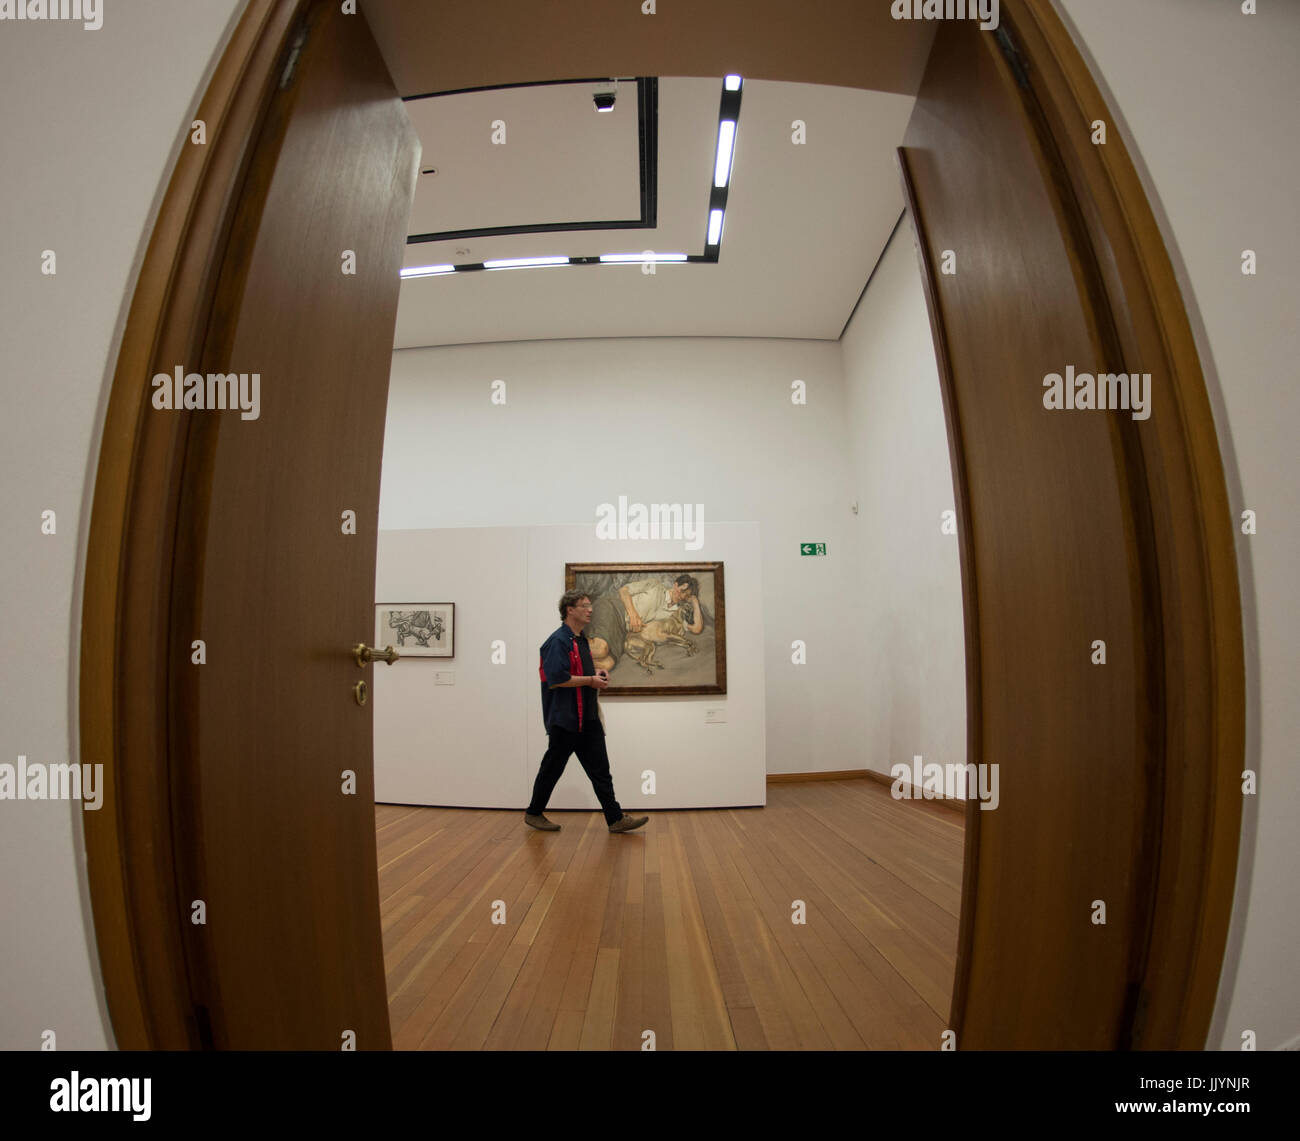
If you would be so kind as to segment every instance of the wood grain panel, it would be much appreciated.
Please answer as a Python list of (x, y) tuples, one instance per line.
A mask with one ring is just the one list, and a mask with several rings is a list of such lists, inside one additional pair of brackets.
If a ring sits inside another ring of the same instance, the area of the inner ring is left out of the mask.
[[(947, 413), (964, 461), (966, 608), (979, 616), (974, 665), (980, 726), (972, 762), (1000, 766), (999, 809), (980, 813), (978, 837), (968, 855), (973, 893), (961, 982), (963, 1002), (952, 1016), (963, 1048), (1115, 1049), (1126, 1036), (1129, 958), (1142, 924), (1144, 848), (1149, 810), (1149, 718), (1164, 715), (1158, 694), (1151, 693), (1140, 537), (1131, 504), (1145, 493), (1127, 460), (1118, 413), (1053, 410), (1043, 407), (1043, 378), (1049, 373), (1109, 371), (1106, 348), (1069, 218), (1056, 194), (1051, 159), (1040, 147), (1011, 72), (992, 37), (962, 25), (941, 27), (905, 143), (918, 225), (932, 266), (945, 248), (956, 252), (956, 274), (929, 274), (949, 367)], [(1091, 644), (1107, 641), (1107, 665), (1091, 665)], [(1091, 921), (1095, 899), (1106, 903), (1106, 924)]]
[[(175, 809), (184, 860), (182, 892), (207, 903), (208, 923), (187, 930), (197, 1003), (208, 1011), (213, 1044), (222, 1049), (339, 1049), (348, 1030), (360, 1049), (389, 1048), (373, 834), (372, 705), (358, 705), (350, 690), (376, 667), (359, 669), (349, 650), (372, 633), (380, 462), (403, 240), (420, 147), (365, 24), (328, 3), (316, 3), (294, 33), (295, 62), (286, 62), (232, 228), (200, 370), (261, 376), (258, 418), (209, 411), (189, 439), (173, 609), (177, 642), (204, 638), (208, 664), (176, 670)], [(355, 252), (356, 274), (343, 273), (345, 250)], [(343, 512), (355, 512), (355, 534), (344, 531)], [(344, 795), (344, 772), (354, 773), (355, 792)]]
[[(968, 813), (965, 906), (952, 1018), (962, 1046), (1201, 1047), (1208, 1029), (1229, 912), (1241, 808), (1236, 782), (1244, 744), (1240, 611), (1226, 491), (1201, 370), (1167, 254), (1111, 114), (1050, 5), (1040, 0), (1011, 0), (996, 39), (959, 26), (942, 29), (902, 156), (940, 368), (957, 494), (966, 617), (970, 762), (1015, 746), (1014, 781), (1033, 787), (1046, 828), (1034, 829), (1023, 812)], [(1041, 399), (1041, 379), (1068, 364), (1083, 372), (1150, 373), (1152, 416), (1139, 422), (1126, 411), (1025, 413)], [(1030, 946), (1053, 947), (1053, 966), (1032, 965), (1042, 1001), (1010, 1021), (1002, 1016), (1025, 991), (1023, 973), (1006, 969), (1013, 910)], [(1026, 752), (1016, 719), (1047, 716), (1055, 694), (1066, 739), (1049, 752)], [(1078, 896), (1088, 891), (1107, 903), (1107, 926), (1128, 948), (1080, 929)], [(1027, 517), (1011, 494), (1016, 473), (1032, 472), (1033, 498), (1048, 515)], [(1010, 610), (1017, 607), (1057, 652), (1032, 638), (1008, 639)], [(1016, 874), (1041, 864), (1069, 860), (1056, 887)], [(1107, 642), (1106, 666), (1083, 665), (1096, 638)], [(937, 269), (945, 248), (958, 256), (955, 276)], [(1009, 575), (1017, 556), (1030, 567), (1030, 582)], [(1111, 127), (1107, 145), (1091, 139), (1098, 118)], [(1058, 651), (1078, 645), (1073, 662)]]
[[(923, 801), (898, 801), (876, 780), (780, 784), (765, 808), (663, 812), (636, 837), (610, 836), (598, 813), (553, 812), (561, 833), (525, 831), (518, 813), (378, 805), (375, 810), (394, 1046), (400, 1049), (641, 1049), (645, 1030), (654, 1031), (656, 1050), (938, 1049), (953, 977), (963, 825), (960, 817)], [(445, 849), (456, 857), (424, 863), (409, 856)], [(791, 923), (791, 903), (805, 902), (807, 923)], [(505, 924), (492, 923), (492, 903), (505, 901)]]
[[(1231, 909), (1241, 823), (1240, 774), (1244, 765), (1245, 707), (1242, 626), (1233, 519), (1202, 368), (1168, 252), (1115, 117), (1053, 8), (1042, 0), (1013, 8), (1011, 25), (1022, 57), (1032, 61), (1028, 74), (1043, 132), (1050, 134), (1079, 216), (1082, 241), (1092, 250), (1096, 285), (1114, 322), (1109, 332), (1116, 360), (1139, 363), (1165, 379), (1158, 411), (1126, 443), (1139, 454), (1146, 486), (1140, 504), (1152, 531), (1150, 624), (1158, 629), (1159, 656), (1152, 662), (1166, 696), (1163, 724), (1152, 726), (1154, 762), (1147, 778), (1160, 802), (1151, 827), (1155, 839), (1144, 945), (1138, 947), (1129, 971), (1137, 986), (1129, 1044), (1135, 1048), (1203, 1049), (1212, 1017)], [(1106, 144), (1092, 142), (1092, 123), (1107, 123)]]
[(209, 125), (207, 146), (183, 145), (159, 212), (132, 299), (112, 384), (98, 463), (87, 554), (80, 655), (80, 746), (83, 763), (104, 764), (106, 809), (84, 815), (88, 876), (98, 949), (115, 1039), (121, 1049), (183, 1049), (201, 1045), (201, 1030), (193, 1017), (182, 937), (189, 909), (177, 891), (171, 812), (170, 700), (168, 678), (180, 659), (188, 662), (189, 646), (173, 642), (169, 606), (179, 494), (186, 438), (195, 412), (159, 414), (151, 407), (151, 377), (181, 361), (198, 360), (215, 282), (217, 260), (229, 230), (238, 186), (248, 165), (286, 36), (296, 17), (299, 0), (251, 0), (222, 56), (196, 113)]

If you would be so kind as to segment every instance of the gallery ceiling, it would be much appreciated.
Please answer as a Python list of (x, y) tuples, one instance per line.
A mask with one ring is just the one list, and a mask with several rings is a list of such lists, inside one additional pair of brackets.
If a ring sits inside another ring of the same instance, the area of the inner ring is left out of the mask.
[[(913, 96), (852, 88), (743, 79), (721, 241), (715, 263), (656, 263), (651, 275), (642, 261), (448, 273), (402, 281), (395, 348), (505, 340), (650, 336), (838, 338), (904, 206), (895, 159), (914, 101)], [(718, 142), (724, 78), (664, 77), (650, 85), (620, 78), (613, 112), (596, 112), (592, 96), (616, 90), (613, 81), (529, 85), (412, 99), (405, 103), (424, 149), (409, 229), (412, 236), (451, 235), (407, 244), (404, 266), (475, 265), (495, 259), (546, 257), (592, 258), (612, 254), (704, 254)], [(649, 166), (655, 225), (640, 227), (648, 208), (643, 183)]]
[[(651, 250), (717, 259), (657, 265), (651, 275), (638, 262), (459, 272), (402, 281), (396, 347), (529, 339), (647, 336), (838, 337), (903, 208), (895, 159), (929, 55), (935, 22), (895, 19), (888, 3), (824, 0), (803, 8), (782, 0), (712, 0), (684, 5), (568, 0), (558, 5), (515, 0), (478, 4), (457, 0), (366, 0), (365, 17), (423, 143), (422, 173), (408, 233), (444, 237), (407, 245), (405, 266), (470, 265), (498, 258), (583, 257)], [(725, 73), (744, 77), (720, 245), (706, 248)], [(619, 76), (614, 111), (597, 114), (591, 96), (612, 89)], [(794, 120), (804, 123), (805, 142), (792, 143)], [(505, 125), (504, 142), (491, 141), (497, 122)]]

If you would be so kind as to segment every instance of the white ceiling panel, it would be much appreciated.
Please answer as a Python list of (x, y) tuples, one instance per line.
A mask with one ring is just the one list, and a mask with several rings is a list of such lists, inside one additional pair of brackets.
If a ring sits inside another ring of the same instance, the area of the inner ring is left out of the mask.
[[(641, 215), (637, 85), (623, 82), (613, 112), (596, 113), (592, 98), (594, 90), (610, 90), (613, 84), (559, 84), (481, 91), (411, 100), (404, 104), (424, 147), (408, 233), (415, 234), (515, 225), (638, 219)], [(499, 135), (493, 124), (504, 123), (504, 133)]]
[[(657, 228), (563, 231), (537, 234), (493, 235), (439, 242), (423, 242), (407, 245), (403, 267), (474, 262), (502, 258), (548, 256), (597, 256), (604, 253), (640, 252), (652, 248), (662, 252), (702, 253), (716, 139), (721, 79), (684, 78), (659, 83), (658, 134)], [(614, 113), (596, 113), (585, 85), (586, 117), (598, 121), (618, 114), (626, 93), (636, 94), (635, 84), (622, 83)], [(523, 165), (522, 155), (517, 166), (500, 174), (507, 181), (527, 187), (533, 171)], [(614, 215), (617, 219), (640, 216), (639, 163), (634, 155), (632, 169), (638, 188), (636, 203), (630, 214)], [(426, 157), (439, 146), (436, 135), (420, 134)], [(407, 233), (441, 232), (420, 229), (414, 212)], [(519, 88), (520, 98), (549, 88)], [(585, 175), (579, 169), (570, 176), (570, 183), (580, 182)], [(498, 216), (484, 227), (507, 224)], [(431, 165), (425, 157), (422, 167)]]

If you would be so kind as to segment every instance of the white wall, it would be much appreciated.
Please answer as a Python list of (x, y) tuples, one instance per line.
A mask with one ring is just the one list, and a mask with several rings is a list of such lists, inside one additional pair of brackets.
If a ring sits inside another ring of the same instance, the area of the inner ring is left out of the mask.
[[(0, 355), (5, 413), (0, 419), (0, 520), (5, 652), (0, 672), (0, 761), (13, 764), (20, 753), (34, 763), (77, 763), (77, 661), (84, 552), (104, 403), (127, 303), (156, 208), (238, 1), (133, 0), (105, 5), (103, 28), (93, 32), (63, 21), (6, 22), (0, 33), (0, 154)], [(39, 1049), (43, 1030), (55, 1030), (58, 1049), (103, 1049), (111, 1042), (83, 873), (82, 808), (78, 802), (0, 800), (0, 964), (0, 1049)], [(42, 250), (57, 254), (57, 275), (41, 275)], [(41, 512), (56, 511), (57, 534), (41, 535)]]
[[(1258, 534), (1237, 536), (1247, 669), (1247, 766), (1259, 772), (1259, 795), (1245, 798), (1234, 916), (1209, 1046), (1239, 1050), (1243, 1031), (1254, 1030), (1260, 1050), (1300, 1042), (1300, 977), (1294, 969), (1300, 939), (1300, 753), (1300, 704), (1296, 699), (1300, 620), (1293, 600), (1299, 565), (1296, 441), (1300, 436), (1300, 405), (1295, 392), (1300, 347), (1295, 311), (1300, 292), (1300, 240), (1295, 203), (1300, 167), (1293, 116), (1300, 99), (1300, 5), (1261, 0), (1258, 15), (1242, 15), (1239, 3), (1174, 0), (1057, 0), (1099, 73), (1130, 150), (1134, 148), (1182, 283), (1214, 407), (1235, 525), (1246, 508), (1257, 512)], [(1241, 275), (1242, 250), (1257, 251), (1258, 276)]]
[(861, 608), (860, 695), (866, 716), (863, 759), (866, 766), (887, 774), (893, 764), (911, 765), (915, 756), (940, 765), (966, 763), (965, 658), (960, 566), (956, 535), (941, 532), (941, 515), (955, 506), (947, 434), (935, 357), (910, 220), (905, 217), (895, 232), (841, 340), (845, 377), (852, 476), (861, 507), (857, 520), (861, 565), (858, 590)]
[[(857, 520), (852, 516), (844, 390), (837, 342), (689, 338), (526, 342), (405, 350), (394, 353), (380, 505), (380, 531), (412, 528), (574, 526), (593, 531), (601, 503), (704, 503), (705, 527), (727, 521), (759, 524), (768, 772), (779, 773), (863, 768), (862, 647), (852, 628), (859, 571), (853, 562)], [(799, 543), (826, 541), (827, 557), (802, 557)], [(807, 665), (792, 665), (791, 643), (798, 638), (807, 644)], [(792, 404), (791, 383), (798, 378), (807, 384), (807, 404)], [(750, 585), (727, 567), (727, 598)], [(494, 379), (506, 380), (506, 404), (491, 403)], [(706, 551), (688, 552), (678, 543), (675, 558), (704, 562)], [(546, 591), (556, 593), (553, 568), (546, 568)]]
[[(565, 562), (706, 560), (723, 562), (727, 629), (727, 695), (601, 697), (616, 795), (625, 811), (766, 804), (762, 585), (759, 529), (756, 523), (709, 524), (702, 549), (684, 553), (682, 541), (610, 541), (596, 537), (594, 526), (380, 531), (376, 587), (376, 602), (456, 602), (454, 658), (406, 660), (374, 669), (376, 798), (378, 802), (526, 808), (545, 747), (538, 673), (538, 647), (561, 624), (556, 604), (563, 590)], [(550, 808), (596, 810), (599, 803), (575, 756), (551, 797)], [(641, 792), (642, 772), (655, 773), (654, 795)], [(505, 663), (493, 663), (493, 642), (504, 643)], [(725, 712), (725, 722), (706, 723), (708, 710)], [(435, 684), (436, 672), (454, 683)]]

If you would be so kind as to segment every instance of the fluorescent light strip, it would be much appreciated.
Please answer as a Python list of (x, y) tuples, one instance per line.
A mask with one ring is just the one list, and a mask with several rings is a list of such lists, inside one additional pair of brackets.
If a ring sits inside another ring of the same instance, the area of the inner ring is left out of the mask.
[(412, 278), (454, 273), (457, 268), (453, 265), (435, 265), (430, 266), (403, 268), (400, 273), (401, 278)]
[(725, 77), (724, 84), (725, 90), (730, 91), (736, 91), (741, 90), (742, 76), (733, 74)]
[(726, 187), (729, 177), (733, 152), (736, 129), (736, 122), (732, 120), (723, 120), (720, 124), (714, 182), (716, 188)]
[(710, 211), (710, 215), (706, 245), (715, 245), (719, 244), (723, 223), (723, 210), (719, 209)]
[(651, 253), (635, 254), (629, 253), (627, 254), (614, 254), (600, 255), (600, 262), (605, 263), (628, 263), (657, 262), (684, 262), (688, 259), (685, 253)]
[(534, 267), (569, 264), (571, 259), (567, 256), (561, 257), (541, 257), (487, 260), (483, 264), (486, 270), (490, 270)]

